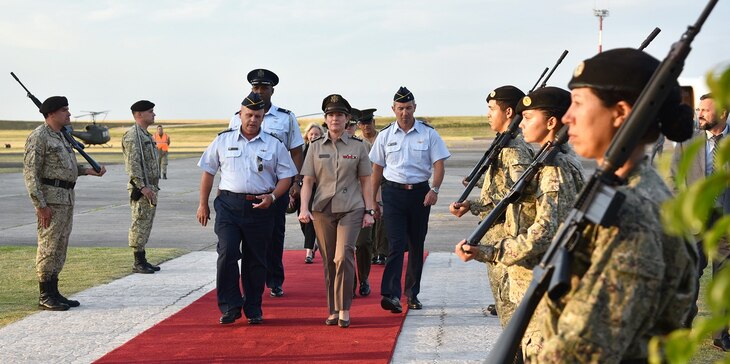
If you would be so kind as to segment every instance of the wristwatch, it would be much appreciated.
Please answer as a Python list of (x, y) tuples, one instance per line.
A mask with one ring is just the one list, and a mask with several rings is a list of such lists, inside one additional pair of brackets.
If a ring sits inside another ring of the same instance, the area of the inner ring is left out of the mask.
[(373, 209), (365, 209), (365, 213), (370, 215), (373, 216), (375, 215), (375, 210)]
[(431, 189), (435, 194), (439, 194), (439, 189), (440, 191), (439, 187), (433, 186), (435, 187), (431, 187)]

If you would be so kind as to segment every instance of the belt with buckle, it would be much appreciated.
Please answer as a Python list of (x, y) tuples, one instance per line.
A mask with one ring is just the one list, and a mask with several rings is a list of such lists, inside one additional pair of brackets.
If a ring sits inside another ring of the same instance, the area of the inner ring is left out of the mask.
[(271, 194), (271, 192), (266, 192), (258, 194), (237, 193), (226, 190), (219, 190), (220, 194), (243, 199), (248, 201), (252, 201), (259, 200), (259, 199), (255, 197), (261, 195)]
[(383, 184), (391, 186), (399, 189), (406, 190), (412, 190), (426, 187), (427, 189), (428, 185), (428, 181), (426, 181), (414, 184), (403, 184), (387, 180), (384, 180)]
[(74, 189), (76, 183), (57, 179), (40, 178), (42, 179), (40, 179), (42, 183), (48, 185), (62, 188), (67, 189)]

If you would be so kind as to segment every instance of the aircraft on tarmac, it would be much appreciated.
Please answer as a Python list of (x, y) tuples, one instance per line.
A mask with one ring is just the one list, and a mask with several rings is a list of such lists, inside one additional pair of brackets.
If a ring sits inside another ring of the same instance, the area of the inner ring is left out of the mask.
[(97, 116), (103, 115), (102, 121), (104, 121), (109, 110), (104, 111), (82, 111), (84, 114), (73, 117), (77, 119), (83, 117), (90, 116), (93, 124), (85, 126), (85, 131), (72, 131), (71, 134), (75, 137), (80, 139), (87, 145), (100, 145), (104, 146), (110, 141), (110, 134), (107, 126), (97, 124), (96, 121)]

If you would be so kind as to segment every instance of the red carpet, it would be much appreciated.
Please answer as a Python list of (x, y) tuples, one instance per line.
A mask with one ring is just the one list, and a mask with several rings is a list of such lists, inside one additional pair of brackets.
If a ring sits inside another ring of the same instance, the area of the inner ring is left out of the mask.
[(215, 290), (208, 293), (176, 314), (161, 322), (99, 359), (99, 363), (160, 362), (193, 363), (250, 362), (263, 363), (310, 362), (388, 363), (392, 355), (407, 309), (403, 298), (404, 314), (393, 314), (380, 308), (380, 283), (384, 266), (373, 265), (370, 276), (372, 292), (368, 297), (356, 296), (351, 311), (351, 327), (344, 329), (334, 326), (326, 326), (324, 322), (328, 314), (321, 257), (317, 255), (314, 264), (304, 264), (304, 251), (285, 251), (284, 260), (287, 278), (284, 285), (285, 297), (273, 298), (265, 290), (263, 302), (264, 323), (260, 325), (249, 325), (244, 317), (231, 325), (224, 326), (218, 324), (220, 313), (217, 307)]

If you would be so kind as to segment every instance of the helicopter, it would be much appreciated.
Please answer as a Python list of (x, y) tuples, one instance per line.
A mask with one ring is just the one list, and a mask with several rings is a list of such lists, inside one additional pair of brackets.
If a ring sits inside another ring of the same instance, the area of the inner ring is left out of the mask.
[(78, 118), (90, 116), (93, 124), (85, 126), (85, 131), (72, 131), (71, 134), (75, 137), (80, 139), (87, 145), (104, 145), (109, 142), (110, 138), (109, 130), (107, 126), (96, 124), (96, 117), (99, 115), (104, 115), (103, 122), (109, 110), (104, 111), (81, 111), (87, 114), (84, 114), (73, 117)]

